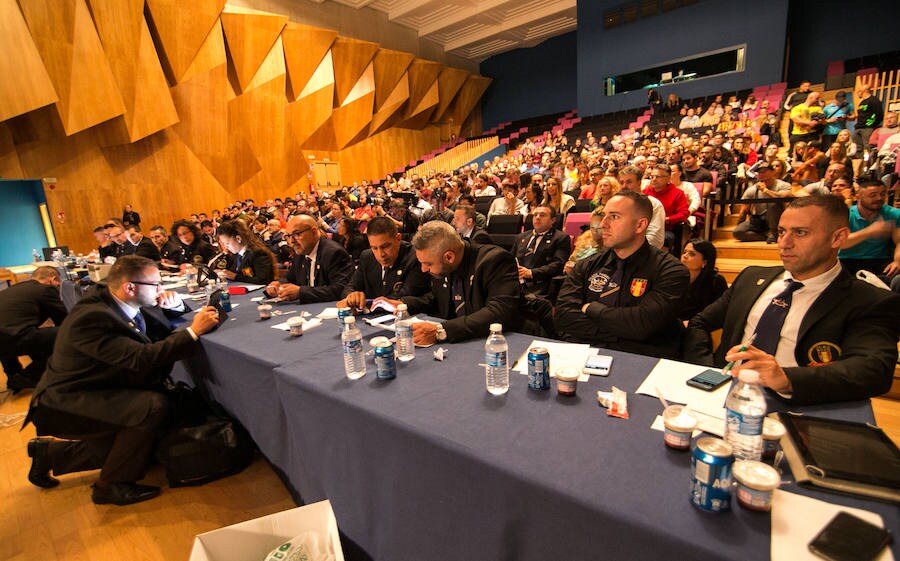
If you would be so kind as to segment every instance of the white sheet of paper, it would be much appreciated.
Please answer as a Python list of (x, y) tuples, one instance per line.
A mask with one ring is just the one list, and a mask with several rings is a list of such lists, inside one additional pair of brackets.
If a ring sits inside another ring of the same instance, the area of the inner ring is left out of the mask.
[(266, 296), (257, 296), (259, 297), (254, 297), (249, 300), (252, 302), (258, 302), (262, 301), (265, 297)]
[(329, 307), (320, 312), (316, 317), (323, 319), (336, 319), (338, 316), (338, 309), (335, 307)]
[(551, 377), (555, 377), (555, 371), (562, 367), (573, 367), (579, 372), (578, 382), (586, 382), (590, 379), (590, 375), (583, 373), (582, 369), (588, 356), (598, 353), (597, 349), (592, 349), (589, 345), (538, 340), (536, 339), (531, 342), (513, 367), (513, 371), (527, 376), (528, 370), (527, 354), (529, 349), (538, 346), (546, 348), (550, 354)]
[(248, 292), (252, 292), (265, 288), (266, 285), (250, 284), (243, 284), (245, 285), (240, 285), (247, 289)]
[(364, 322), (372, 326), (376, 326), (384, 324), (395, 319), (395, 316), (392, 314), (388, 314), (380, 316), (373, 318), (364, 318)]
[(667, 401), (689, 405), (692, 410), (707, 414), (712, 417), (724, 419), (724, 402), (731, 384), (726, 384), (711, 393), (686, 385), (687, 380), (707, 369), (709, 367), (664, 359), (661, 359), (639, 387), (635, 393), (651, 396), (658, 397), (657, 387)]
[(381, 309), (388, 312), (392, 314), (397, 310), (394, 305), (388, 302), (382, 300), (376, 303), (372, 306), (370, 311), (374, 311), (378, 309)]
[[(775, 489), (771, 517), (771, 561), (821, 561), (820, 557), (813, 555), (806, 546), (830, 520), (840, 511), (845, 511), (883, 528), (883, 520), (878, 514), (863, 510), (836, 505), (823, 501)], [(893, 561), (894, 557), (890, 549), (886, 548), (876, 561)]]
[(166, 284), (161, 285), (162, 290), (170, 290), (181, 287), (186, 286), (186, 281), (177, 281), (179, 282), (174, 282)]
[[(322, 324), (322, 320), (318, 318), (314, 318), (312, 319), (304, 319), (303, 326), (304, 332), (312, 329)], [(287, 321), (272, 325), (271, 328), (280, 330), (285, 331), (289, 331), (290, 327)]]

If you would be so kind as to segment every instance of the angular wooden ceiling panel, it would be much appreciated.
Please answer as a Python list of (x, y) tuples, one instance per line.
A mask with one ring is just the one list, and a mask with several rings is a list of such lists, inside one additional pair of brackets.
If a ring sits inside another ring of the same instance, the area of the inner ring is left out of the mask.
[(375, 103), (376, 111), (381, 109), (395, 90), (398, 83), (404, 75), (415, 57), (409, 53), (380, 48), (374, 59), (375, 85)]
[(0, 122), (56, 102), (58, 98), (52, 82), (17, 4), (15, 0), (0, 0), (0, 53), (6, 53), (0, 59), (0, 75), (8, 78), (0, 81)]
[(378, 44), (369, 42), (346, 38), (338, 36), (331, 48), (333, 59), (336, 94), (337, 98), (336, 106), (342, 105), (353, 88), (374, 57), (379, 48)]
[[(269, 53), (246, 88), (245, 92), (250, 91), (277, 79), (282, 79), (282, 84), (286, 84), (287, 79), (282, 38), (279, 36)], [(284, 87), (282, 89), (282, 103), (287, 103)]]
[(469, 75), (467, 71), (461, 69), (449, 67), (445, 67), (438, 77), (439, 96), (440, 100), (437, 108), (432, 116), (432, 120), (436, 122), (440, 121), (448, 108), (465, 82)]
[(334, 124), (335, 138), (338, 149), (343, 149), (355, 139), (360, 141), (359, 134), (367, 131), (372, 118), (374, 103), (374, 91), (373, 91), (333, 111), (332, 120)]
[(223, 32), (221, 22), (217, 20), (205, 38), (196, 55), (182, 75), (181, 81), (187, 81), (200, 74), (205, 74), (222, 65), (227, 65), (227, 57)]
[(422, 98), (417, 106), (413, 108), (409, 105), (407, 107), (407, 112), (410, 116), (403, 121), (399, 126), (403, 128), (420, 129), (427, 125), (439, 102), (439, 90), (437, 82), (434, 82), (431, 87)]
[(84, 0), (59, 0), (52, 2), (41, 0), (21, 0), (20, 5), (36, 45), (59, 98), (56, 107), (67, 135), (71, 135), (125, 113), (125, 107), (89, 12)]
[[(313, 92), (288, 106), (288, 115), (291, 137), (298, 146), (309, 147), (316, 149), (335, 150), (333, 143), (330, 147), (322, 148), (318, 146), (307, 146), (308, 139), (329, 121), (333, 111), (334, 85), (330, 84)], [(333, 126), (332, 128), (332, 140), (333, 138)]]
[(330, 50), (322, 60), (319, 65), (298, 96), (298, 100), (317, 91), (325, 87), (331, 87), (333, 93), (334, 81), (333, 58)]
[(21, 166), (11, 132), (6, 124), (0, 123), (0, 177), (6, 178), (17, 179), (24, 178), (24, 174)]
[(420, 105), (426, 95), (429, 95), (438, 77), (444, 66), (439, 63), (422, 59), (415, 59), (410, 66), (409, 70), (410, 92), (410, 97), (405, 115), (405, 119), (421, 113), (421, 109)]
[(203, 44), (210, 31), (219, 20), (219, 16), (225, 6), (226, 0), (192, 0), (188, 2), (181, 0), (146, 0), (152, 29), (162, 48), (160, 55), (171, 83), (175, 84), (182, 81), (186, 72)]
[(485, 91), (492, 81), (491, 78), (475, 75), (470, 75), (465, 82), (456, 97), (451, 106), (445, 114), (447, 120), (457, 125), (461, 125), (473, 110)]
[(382, 105), (373, 116), (370, 128), (370, 136), (382, 131), (386, 130), (392, 126), (402, 118), (402, 111), (409, 97), (409, 82), (407, 76), (404, 75), (397, 83), (394, 89)]
[(242, 91), (246, 91), (261, 65), (271, 50), (287, 22), (286, 16), (227, 6), (221, 16), (228, 49)]
[(174, 124), (179, 120), (143, 14), (144, 0), (89, 0), (94, 20), (113, 74), (125, 105), (125, 114), (108, 123), (113, 143), (126, 143), (138, 140)]
[(292, 99), (297, 100), (323, 59), (328, 54), (333, 43), (337, 37), (337, 31), (325, 29), (289, 22), (281, 34), (291, 91)]

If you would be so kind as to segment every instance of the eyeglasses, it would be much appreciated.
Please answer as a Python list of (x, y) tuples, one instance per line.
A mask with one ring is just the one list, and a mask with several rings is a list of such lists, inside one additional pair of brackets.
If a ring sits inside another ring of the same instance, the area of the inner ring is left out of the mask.
[(158, 289), (162, 286), (162, 282), (151, 283), (142, 281), (131, 280), (130, 282), (133, 284), (146, 286), (150, 286), (154, 287)]
[(310, 227), (299, 231), (297, 231), (287, 234), (287, 237), (292, 238), (298, 238), (301, 236), (305, 233), (313, 229), (314, 228)]

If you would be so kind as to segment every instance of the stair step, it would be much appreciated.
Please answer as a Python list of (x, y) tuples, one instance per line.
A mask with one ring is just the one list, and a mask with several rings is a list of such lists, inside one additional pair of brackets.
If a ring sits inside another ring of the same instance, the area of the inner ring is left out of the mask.
[(716, 266), (720, 273), (726, 280), (730, 284), (746, 267), (753, 266), (767, 267), (774, 266), (781, 266), (781, 260), (757, 259), (733, 258), (717, 258), (716, 262)]
[(777, 244), (768, 244), (765, 242), (741, 242), (733, 239), (717, 240), (713, 241), (717, 249), (718, 258), (731, 259), (760, 260), (765, 260), (774, 261), (780, 263), (780, 259)]

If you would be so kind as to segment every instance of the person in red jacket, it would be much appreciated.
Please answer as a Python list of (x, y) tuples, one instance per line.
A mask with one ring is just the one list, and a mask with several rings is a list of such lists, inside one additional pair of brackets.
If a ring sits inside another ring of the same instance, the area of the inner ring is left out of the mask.
[(665, 210), (665, 246), (670, 249), (674, 244), (674, 234), (675, 226), (686, 221), (690, 214), (689, 207), (689, 201), (683, 192), (669, 181), (670, 173), (668, 165), (662, 164), (650, 168), (650, 186), (644, 189), (643, 193), (656, 198), (661, 202)]

